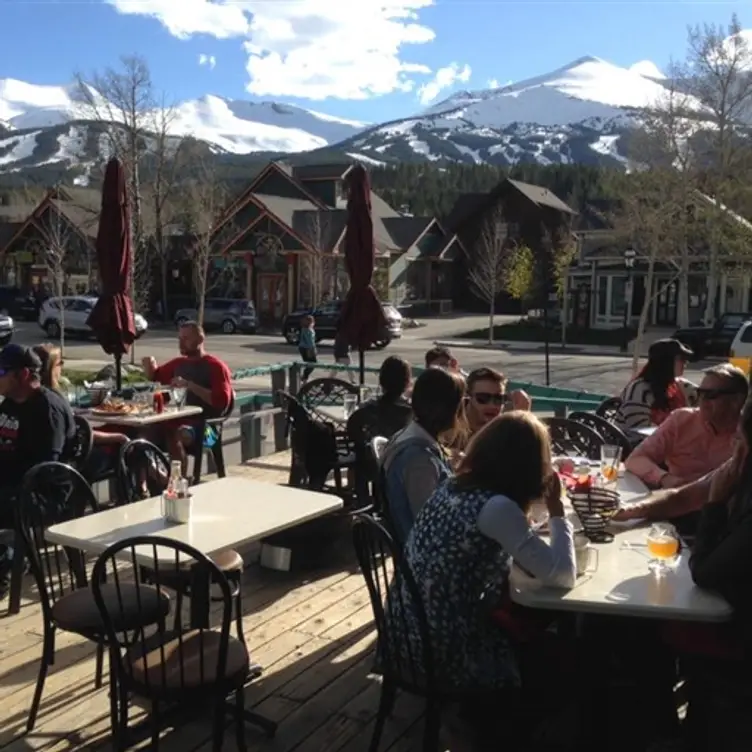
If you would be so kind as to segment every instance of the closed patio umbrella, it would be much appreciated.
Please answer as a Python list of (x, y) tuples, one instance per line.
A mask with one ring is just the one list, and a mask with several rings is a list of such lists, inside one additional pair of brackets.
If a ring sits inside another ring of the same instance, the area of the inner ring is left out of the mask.
[(136, 337), (132, 304), (127, 292), (132, 261), (130, 226), (130, 216), (123, 165), (114, 157), (107, 163), (102, 190), (102, 202), (96, 244), (96, 252), (100, 283), (100, 292), (98, 300), (87, 321), (104, 351), (115, 358), (116, 388), (119, 392), (122, 387), (122, 356), (128, 352)]
[(365, 376), (364, 352), (379, 339), (387, 325), (381, 304), (371, 283), (375, 264), (375, 250), (370, 185), (368, 174), (363, 166), (357, 164), (348, 175), (349, 191), (347, 207), (347, 221), (344, 243), (345, 264), (350, 280), (350, 287), (342, 310), (340, 326), (350, 346), (357, 349), (359, 353), (360, 383), (364, 384)]

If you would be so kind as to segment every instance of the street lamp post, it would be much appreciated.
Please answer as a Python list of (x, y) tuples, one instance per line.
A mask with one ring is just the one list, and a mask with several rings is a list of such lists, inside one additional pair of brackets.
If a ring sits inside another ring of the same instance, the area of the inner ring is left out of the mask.
[(626, 272), (626, 278), (624, 296), (623, 336), (621, 351), (627, 353), (629, 340), (629, 333), (628, 328), (631, 311), (632, 289), (632, 274), (637, 253), (633, 248), (627, 248), (623, 254)]

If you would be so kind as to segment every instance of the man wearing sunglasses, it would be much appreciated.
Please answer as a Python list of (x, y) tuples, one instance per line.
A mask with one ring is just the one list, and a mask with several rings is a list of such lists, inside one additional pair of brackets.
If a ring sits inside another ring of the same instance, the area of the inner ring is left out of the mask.
[(749, 387), (745, 373), (727, 362), (704, 370), (704, 377), (697, 391), (699, 407), (676, 409), (658, 428), (654, 433), (635, 449), (626, 461), (626, 468), (653, 488), (677, 488), (693, 482), (707, 475), (727, 461), (732, 455), (736, 428), (742, 408), (747, 398)]
[(503, 409), (530, 410), (532, 402), (529, 396), (521, 390), (516, 390), (507, 395), (506, 391), (507, 379), (498, 371), (485, 367), (481, 367), (470, 372), (466, 378), (467, 392), (466, 413), (471, 433), (474, 434), (501, 413)]

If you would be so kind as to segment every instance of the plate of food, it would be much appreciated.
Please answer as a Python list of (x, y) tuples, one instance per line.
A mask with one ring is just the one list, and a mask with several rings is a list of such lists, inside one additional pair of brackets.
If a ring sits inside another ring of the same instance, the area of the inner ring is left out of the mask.
[(152, 411), (148, 406), (121, 400), (106, 401), (97, 407), (91, 409), (91, 414), (105, 417), (110, 416), (142, 415)]

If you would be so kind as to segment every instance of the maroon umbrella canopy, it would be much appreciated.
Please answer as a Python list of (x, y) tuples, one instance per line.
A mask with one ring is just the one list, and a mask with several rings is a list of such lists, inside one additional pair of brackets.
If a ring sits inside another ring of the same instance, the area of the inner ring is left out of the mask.
[(362, 352), (382, 337), (387, 325), (383, 310), (375, 291), (371, 284), (375, 262), (375, 253), (373, 223), (371, 212), (370, 187), (368, 175), (364, 167), (356, 165), (348, 176), (349, 190), (347, 223), (345, 237), (345, 263), (350, 279), (350, 288), (343, 307), (340, 326), (349, 344)]
[(136, 337), (131, 300), (127, 293), (132, 258), (130, 236), (130, 215), (126, 193), (124, 169), (120, 161), (114, 158), (107, 163), (102, 192), (102, 202), (96, 244), (97, 261), (101, 283), (99, 298), (87, 321), (105, 352), (119, 357), (128, 352)]

